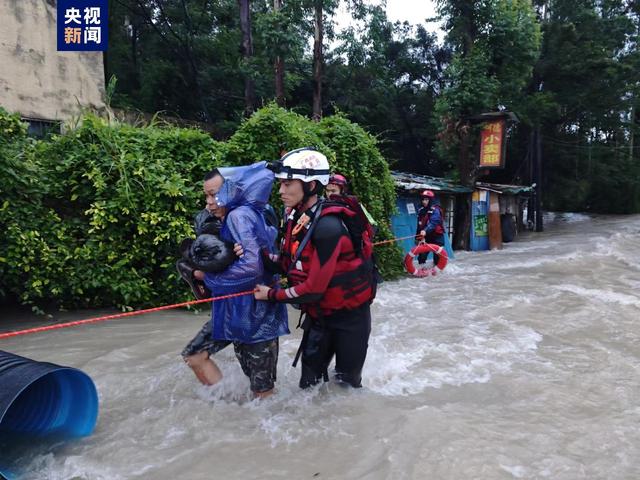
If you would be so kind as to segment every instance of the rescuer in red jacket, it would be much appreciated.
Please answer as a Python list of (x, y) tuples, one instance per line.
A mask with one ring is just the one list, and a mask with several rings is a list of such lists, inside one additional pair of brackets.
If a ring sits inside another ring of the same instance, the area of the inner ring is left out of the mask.
[(280, 182), (279, 192), (286, 210), (286, 214), (281, 249), (278, 257), (270, 256), (271, 267), (288, 277), (288, 288), (257, 286), (255, 299), (298, 304), (306, 317), (302, 325), (304, 332), (298, 355), (302, 355), (302, 369), (300, 387), (306, 388), (328, 379), (328, 367), (335, 354), (335, 380), (357, 388), (361, 386), (361, 373), (365, 361), (371, 327), (370, 304), (376, 294), (370, 243), (364, 252), (356, 245), (345, 220), (353, 217), (351, 210), (338, 202), (323, 201), (320, 196), (329, 179), (329, 162), (323, 154), (311, 148), (303, 148), (286, 153), (274, 167), (275, 176)]

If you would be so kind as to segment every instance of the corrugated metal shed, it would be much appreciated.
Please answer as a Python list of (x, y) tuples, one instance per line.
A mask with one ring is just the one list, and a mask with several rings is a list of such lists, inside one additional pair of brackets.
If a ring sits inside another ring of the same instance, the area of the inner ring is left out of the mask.
[[(445, 227), (451, 241), (457, 225), (455, 215), (457, 202), (471, 200), (471, 194), (476, 191), (492, 192), (491, 196), (496, 196), (499, 211), (495, 212), (503, 216), (508, 215), (515, 220), (515, 225), (521, 225), (523, 221), (523, 201), (534, 193), (534, 188), (529, 186), (501, 184), (484, 182), (477, 182), (473, 189), (442, 178), (396, 171), (391, 171), (398, 195), (397, 202), (397, 213), (392, 216), (391, 220), (393, 233), (397, 237), (409, 236), (415, 232), (417, 220), (416, 214), (420, 207), (419, 192), (426, 189), (433, 190), (438, 196), (445, 213)], [(408, 252), (414, 245), (413, 239), (402, 241), (401, 246)]]

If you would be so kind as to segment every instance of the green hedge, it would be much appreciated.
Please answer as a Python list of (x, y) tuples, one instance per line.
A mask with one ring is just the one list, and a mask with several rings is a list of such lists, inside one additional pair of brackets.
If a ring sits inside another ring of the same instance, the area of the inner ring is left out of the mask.
[[(274, 104), (270, 104), (257, 112), (250, 118), (244, 122), (226, 144), (226, 149), (221, 158), (223, 164), (243, 164), (254, 160), (273, 160), (278, 159), (282, 150), (290, 150), (306, 146), (313, 146), (327, 155), (333, 170), (344, 174), (349, 178), (352, 192), (357, 195), (378, 223), (379, 227), (377, 240), (391, 239), (390, 217), (395, 210), (395, 190), (388, 166), (377, 147), (377, 140), (358, 125), (350, 121), (342, 115), (329, 116), (317, 123), (293, 112), (282, 109)], [(390, 279), (402, 274), (402, 252), (395, 243), (376, 247), (377, 264), (384, 278)], [(278, 207), (282, 206), (274, 193), (272, 203)]]
[[(376, 240), (385, 240), (394, 238), (390, 224), (391, 215), (395, 212), (396, 197), (394, 184), (388, 166), (377, 147), (376, 139), (359, 126), (340, 115), (323, 118), (319, 125), (319, 134), (322, 140), (335, 153), (335, 161), (332, 166), (336, 172), (340, 172), (349, 179), (351, 190), (367, 208), (378, 224), (378, 232)], [(376, 247), (375, 251), (377, 264), (384, 278), (394, 278), (402, 273), (402, 251), (395, 242)]]
[[(354, 189), (380, 224), (381, 238), (390, 238), (388, 219), (394, 207), (395, 197), (387, 165), (377, 149), (375, 139), (343, 117), (330, 117), (317, 124), (296, 114), (269, 104), (245, 122), (226, 143), (217, 142), (203, 132), (157, 124), (145, 127), (112, 124), (93, 116), (85, 116), (79, 128), (43, 141), (35, 141), (26, 136), (26, 128), (17, 117), (0, 109), (0, 173), (3, 179), (0, 194), (0, 226), (5, 234), (0, 239), (0, 295), (3, 299), (41, 308), (107, 307), (136, 308), (190, 299), (190, 294), (174, 271), (178, 243), (183, 237), (192, 235), (191, 218), (203, 205), (201, 178), (214, 166), (247, 164), (260, 160), (276, 160), (281, 150), (312, 144), (328, 155), (333, 165), (353, 179)], [(401, 272), (401, 251), (395, 246), (378, 248), (379, 265), (386, 278), (392, 277)]]

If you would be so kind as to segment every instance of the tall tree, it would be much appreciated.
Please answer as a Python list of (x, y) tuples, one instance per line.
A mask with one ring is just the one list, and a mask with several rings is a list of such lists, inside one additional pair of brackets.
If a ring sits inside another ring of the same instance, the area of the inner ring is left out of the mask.
[(436, 36), (421, 26), (389, 21), (384, 8), (377, 6), (366, 6), (364, 10), (357, 12), (360, 20), (338, 35), (338, 47), (332, 52), (326, 63), (325, 79), (326, 83), (325, 96), (330, 112), (337, 110), (347, 113), (350, 118), (376, 134), (381, 140), (380, 147), (389, 161), (398, 169), (435, 175), (444, 175), (444, 170), (433, 154), (433, 143), (437, 132), (434, 125), (430, 122), (436, 97), (442, 86), (442, 71), (450, 58), (450, 50), (438, 44)]
[[(110, 54), (107, 59), (109, 74), (115, 74), (118, 78), (119, 91), (115, 98), (115, 106), (130, 106), (146, 112), (165, 111), (171, 115), (208, 122), (218, 121), (227, 109), (242, 107), (241, 77), (237, 69), (239, 36), (235, 0), (112, 0), (114, 9), (109, 21), (113, 21), (109, 44)], [(116, 52), (124, 51), (128, 53), (116, 56)]]
[(323, 70), (324, 63), (323, 54), (323, 41), (324, 35), (323, 12), (323, 0), (315, 0), (314, 5), (314, 33), (313, 56), (313, 76), (314, 80), (313, 99), (313, 109), (312, 120), (319, 121), (322, 117), (322, 92)]
[[(454, 58), (446, 73), (447, 86), (438, 100), (436, 108), (443, 133), (439, 142), (439, 152), (446, 158), (456, 158), (458, 179), (465, 185), (474, 186), (477, 174), (476, 159), (472, 152), (473, 139), (476, 135), (469, 119), (476, 115), (500, 109), (516, 109), (517, 102), (530, 79), (539, 50), (540, 34), (534, 11), (529, 0), (498, 0), (491, 2), (480, 0), (438, 0), (439, 13), (445, 21), (448, 30), (447, 41), (454, 50)], [(457, 248), (468, 248), (471, 219), (470, 204), (461, 209), (461, 221), (455, 241)]]
[(536, 88), (546, 94), (548, 107), (538, 113), (544, 134), (543, 148), (545, 153), (547, 175), (545, 183), (549, 192), (548, 207), (558, 209), (628, 212), (640, 207), (640, 169), (629, 153), (636, 132), (633, 122), (638, 89), (638, 3), (619, 0), (600, 0), (588, 1), (574, 0), (558, 1), (546, 1), (543, 25), (544, 38), (542, 54), (536, 69)]
[[(285, 74), (284, 70), (285, 66), (284, 60), (284, 56), (278, 53), (274, 60), (275, 95), (277, 104), (282, 107), (285, 106)], [(275, 15), (279, 16), (282, 8), (282, 0), (273, 0), (273, 7)]]
[[(324, 41), (328, 34), (329, 40), (333, 39), (333, 25), (332, 18), (341, 0), (301, 0), (301, 7), (309, 13), (312, 19), (313, 43), (312, 69), (313, 81), (312, 116), (313, 121), (318, 121), (322, 118), (323, 100), (322, 96), (324, 77)], [(354, 3), (358, 3), (362, 0), (349, 0)]]
[(244, 101), (245, 103), (244, 114), (247, 118), (253, 113), (255, 106), (255, 90), (251, 66), (253, 54), (253, 42), (251, 24), (251, 0), (238, 0), (240, 15), (240, 25), (242, 36), (241, 48), (244, 62)]

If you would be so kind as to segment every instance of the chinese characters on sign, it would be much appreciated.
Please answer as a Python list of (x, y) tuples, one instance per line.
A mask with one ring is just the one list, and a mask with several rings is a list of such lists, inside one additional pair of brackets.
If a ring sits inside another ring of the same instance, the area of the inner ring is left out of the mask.
[(107, 50), (108, 34), (107, 28), (108, 20), (107, 0), (58, 0), (57, 5), (57, 51), (103, 51)]
[(484, 168), (491, 167), (499, 168), (504, 166), (503, 144), (505, 131), (505, 120), (497, 120), (491, 122), (485, 123), (481, 133), (481, 142), (480, 149), (479, 166)]

